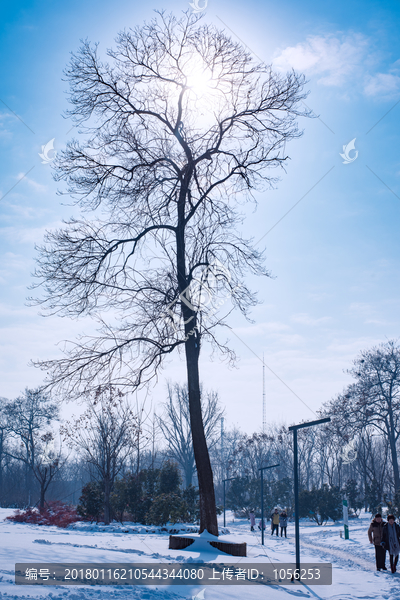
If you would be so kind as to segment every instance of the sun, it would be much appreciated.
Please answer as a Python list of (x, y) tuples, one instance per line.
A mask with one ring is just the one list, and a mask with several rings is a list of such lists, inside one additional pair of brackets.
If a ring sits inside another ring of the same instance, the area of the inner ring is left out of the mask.
[(197, 95), (201, 95), (205, 93), (210, 90), (212, 78), (211, 74), (208, 70), (204, 69), (194, 69), (191, 73), (187, 78), (187, 86)]

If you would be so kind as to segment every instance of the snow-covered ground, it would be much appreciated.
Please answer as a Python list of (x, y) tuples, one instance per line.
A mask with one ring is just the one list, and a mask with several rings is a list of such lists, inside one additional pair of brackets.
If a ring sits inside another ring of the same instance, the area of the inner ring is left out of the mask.
[(240, 561), (240, 566), (247, 562), (264, 562), (276, 564), (294, 561), (294, 524), (288, 525), (288, 539), (271, 537), (267, 528), (264, 548), (258, 531), (251, 533), (248, 521), (242, 520), (232, 522), (232, 517), (228, 513), (227, 526), (230, 532), (220, 539), (246, 542), (248, 546), (248, 557), (237, 559), (215, 551), (168, 550), (168, 533), (155, 528), (123, 526), (117, 524), (108, 527), (81, 525), (68, 529), (21, 524), (4, 521), (5, 517), (13, 513), (12, 509), (0, 509), (0, 600), (10, 600), (20, 598), (63, 600), (106, 600), (110, 599), (155, 600), (191, 599), (203, 588), (205, 600), (289, 600), (294, 597), (306, 599), (333, 600), (373, 599), (400, 600), (400, 574), (375, 571), (374, 548), (368, 543), (367, 531), (370, 519), (369, 513), (350, 522), (350, 540), (341, 539), (339, 533), (343, 527), (341, 523), (321, 527), (308, 523), (301, 524), (301, 562), (331, 562), (333, 566), (333, 583), (329, 586), (271, 586), (267, 588), (255, 586), (167, 586), (136, 586), (129, 587), (107, 586), (15, 586), (14, 581), (14, 567), (16, 562), (94, 562), (98, 563), (159, 562), (180, 562), (201, 560), (205, 562), (228, 561)]

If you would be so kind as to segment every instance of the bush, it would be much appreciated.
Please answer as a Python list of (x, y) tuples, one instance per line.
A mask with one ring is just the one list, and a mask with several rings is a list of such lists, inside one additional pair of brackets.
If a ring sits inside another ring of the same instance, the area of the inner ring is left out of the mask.
[(369, 509), (369, 512), (373, 514), (378, 512), (382, 514), (382, 498), (381, 487), (376, 479), (373, 479), (370, 484), (367, 484), (366, 489), (365, 498), (365, 502)]
[(254, 499), (251, 488), (254, 481), (246, 477), (237, 477), (228, 483), (226, 491), (226, 507), (232, 510), (237, 514), (244, 514), (254, 506)]
[(22, 523), (36, 524), (48, 526), (55, 526), (65, 528), (71, 523), (79, 521), (80, 518), (75, 507), (59, 502), (48, 502), (46, 507), (41, 510), (34, 508), (29, 508), (23, 511), (17, 510), (14, 515), (7, 517), (7, 520)]
[(175, 494), (179, 492), (180, 486), (182, 482), (181, 478), (177, 464), (171, 461), (172, 460), (167, 460), (163, 465), (160, 471), (158, 481), (158, 495), (167, 494)]
[[(198, 522), (200, 518), (199, 492), (193, 485), (189, 485), (183, 492), (182, 496), (184, 501), (186, 505), (186, 514), (183, 519), (183, 520), (187, 522), (194, 523)], [(221, 515), (221, 512), (217, 513)]]
[[(182, 492), (184, 502), (182, 506), (182, 498), (178, 507), (175, 502), (166, 517), (166, 507), (163, 507), (164, 500), (160, 500), (161, 497), (171, 497), (180, 494), (181, 477), (176, 463), (167, 460), (161, 469), (143, 469), (138, 475), (128, 474), (121, 479), (116, 481), (112, 495), (112, 510), (114, 514), (121, 522), (125, 512), (133, 521), (145, 524), (164, 524), (164, 520), (182, 520), (185, 515), (189, 519), (196, 520), (195, 507), (196, 501), (191, 496), (191, 492)], [(153, 511), (151, 505), (157, 501)]]
[(112, 516), (116, 518), (119, 522), (123, 523), (124, 514), (128, 507), (129, 502), (128, 499), (128, 494), (127, 483), (125, 479), (120, 479), (115, 481), (114, 485), (113, 490), (110, 497), (111, 509)]
[(387, 509), (387, 513), (386, 517), (389, 514), (393, 514), (396, 518), (400, 517), (400, 488), (395, 494), (392, 500), (388, 500), (386, 496), (385, 497), (386, 503), (388, 508)]
[[(111, 508), (112, 516), (123, 522), (124, 517), (143, 524), (164, 524), (169, 521), (175, 522), (183, 520), (193, 522), (199, 518), (199, 510), (198, 493), (192, 485), (184, 492), (180, 492), (181, 478), (177, 464), (168, 459), (161, 469), (144, 469), (137, 475), (129, 473), (122, 478), (115, 481), (111, 495)], [(94, 482), (90, 482), (83, 488), (77, 509), (79, 515), (84, 519), (98, 521), (102, 512), (104, 497), (101, 484)]]
[(361, 497), (361, 493), (359, 489), (355, 480), (351, 479), (346, 482), (345, 491), (348, 501), (349, 508), (354, 512), (354, 515), (358, 517), (361, 511), (363, 504)]
[(175, 523), (184, 520), (187, 512), (187, 506), (185, 502), (178, 494), (172, 493), (168, 494), (162, 494), (156, 497), (151, 504), (151, 506), (146, 516), (146, 522), (155, 525), (164, 525), (169, 522)]
[(104, 495), (101, 484), (97, 482), (90, 482), (83, 487), (81, 496), (79, 499), (79, 503), (77, 507), (77, 513), (85, 520), (95, 521), (98, 522), (103, 509), (104, 499)]
[[(151, 505), (151, 499), (148, 494), (148, 487), (154, 490), (156, 483), (155, 473), (150, 470), (144, 470), (137, 476), (129, 473), (121, 479), (116, 480), (111, 497), (111, 504), (112, 512), (121, 523), (125, 515), (129, 519), (135, 522), (146, 524), (146, 514), (149, 510)], [(158, 469), (156, 474), (158, 477)]]
[(330, 488), (326, 483), (322, 488), (318, 489), (314, 488), (311, 491), (307, 490), (302, 490), (299, 495), (299, 509), (300, 517), (308, 517), (315, 521), (319, 526), (325, 523), (330, 519), (334, 521), (338, 520), (342, 513), (342, 500), (339, 488), (333, 486)]

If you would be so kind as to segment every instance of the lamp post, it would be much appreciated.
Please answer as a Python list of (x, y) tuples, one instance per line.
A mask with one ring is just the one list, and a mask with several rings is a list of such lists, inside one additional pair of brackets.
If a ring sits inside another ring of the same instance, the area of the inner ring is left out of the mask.
[(264, 467), (258, 468), (261, 472), (261, 544), (264, 545), (264, 507), (263, 488), (264, 488), (263, 481), (263, 471), (272, 468), (280, 466), (280, 464), (274, 464), (276, 465), (272, 465)]
[(226, 481), (230, 481), (234, 479), (236, 479), (236, 477), (231, 477), (233, 478), (229, 478), (223, 479), (223, 497), (224, 515), (224, 527), (226, 527), (225, 507), (225, 485)]
[(298, 483), (299, 485), (298, 476), (298, 456), (297, 433), (297, 429), (305, 428), (329, 422), (331, 421), (330, 417), (310, 422), (303, 423), (289, 427), (289, 431), (293, 431), (294, 464), (294, 485), (295, 507), (295, 535), (296, 557), (296, 569), (300, 570), (300, 549), (299, 526), (299, 496)]

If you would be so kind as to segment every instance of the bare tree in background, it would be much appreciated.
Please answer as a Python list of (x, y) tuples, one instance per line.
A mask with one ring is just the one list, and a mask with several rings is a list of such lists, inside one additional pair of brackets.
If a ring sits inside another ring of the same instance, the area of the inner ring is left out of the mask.
[(0, 398), (0, 501), (2, 500), (3, 484), (3, 475), (6, 457), (6, 444), (9, 433), (7, 426), (6, 411), (6, 406), (9, 401), (5, 398)]
[(23, 463), (26, 468), (25, 482), (28, 495), (28, 504), (30, 499), (31, 481), (32, 473), (40, 485), (40, 496), (39, 503), (40, 509), (44, 509), (45, 495), (51, 482), (62, 466), (61, 449), (57, 452), (54, 448), (54, 433), (52, 425), (58, 420), (58, 406), (51, 402), (50, 396), (39, 389), (26, 389), (23, 395), (5, 405), (4, 412), (6, 419), (6, 428), (16, 443), (7, 448), (6, 453), (11, 457)]
[(138, 420), (121, 392), (112, 386), (98, 386), (95, 393), (85, 395), (87, 410), (78, 418), (71, 422), (66, 422), (61, 429), (64, 439), (71, 448), (76, 448), (87, 462), (92, 465), (99, 480), (103, 486), (104, 496), (104, 518), (105, 524), (109, 524), (111, 519), (110, 502), (110, 497), (116, 477), (121, 471), (128, 456), (134, 450), (137, 438)]
[(48, 313), (73, 317), (89, 315), (99, 322), (98, 334), (66, 345), (65, 358), (38, 363), (49, 374), (50, 385), (61, 385), (70, 397), (103, 382), (136, 389), (155, 377), (165, 358), (180, 347), (185, 351), (191, 427), (200, 494), (200, 529), (218, 535), (213, 478), (201, 410), (199, 363), (201, 346), (207, 339), (232, 357), (228, 347), (217, 340), (215, 328), (225, 322), (216, 309), (229, 297), (226, 313), (236, 306), (245, 316), (257, 300), (242, 282), (248, 272), (267, 275), (260, 253), (236, 231), (241, 219), (237, 204), (253, 197), (252, 190), (271, 187), (276, 180), (270, 173), (271, 168), (283, 166), (288, 158), (283, 152), (286, 142), (300, 135), (296, 123), (300, 108), (304, 78), (293, 72), (281, 77), (268, 66), (255, 63), (250, 53), (213, 26), (199, 24), (200, 16), (187, 13), (180, 19), (161, 13), (151, 23), (118, 34), (116, 49), (108, 51), (110, 64), (99, 58), (97, 47), (86, 42), (72, 59), (66, 74), (70, 83), (72, 108), (69, 114), (87, 137), (69, 143), (66, 151), (57, 156), (56, 179), (68, 182), (68, 192), (87, 214), (92, 211), (91, 218), (71, 219), (63, 229), (48, 233), (38, 261), (37, 276), (45, 288), (41, 303)]
[[(185, 487), (190, 486), (196, 469), (191, 427), (188, 385), (168, 384), (168, 400), (164, 405), (165, 413), (158, 419), (158, 423), (168, 444), (170, 455), (181, 467), (185, 475)], [(212, 391), (206, 392), (201, 391), (201, 406), (204, 429), (207, 445), (210, 451), (218, 440), (217, 431), (220, 421), (224, 414), (219, 402), (218, 394)]]
[(333, 416), (342, 423), (349, 435), (356, 435), (367, 430), (375, 429), (387, 439), (389, 445), (393, 475), (394, 491), (400, 490), (400, 479), (397, 446), (400, 435), (400, 348), (396, 341), (390, 339), (388, 342), (364, 351), (353, 361), (353, 367), (348, 371), (356, 381), (347, 387), (344, 393), (339, 395), (329, 403), (324, 405), (324, 412)]

